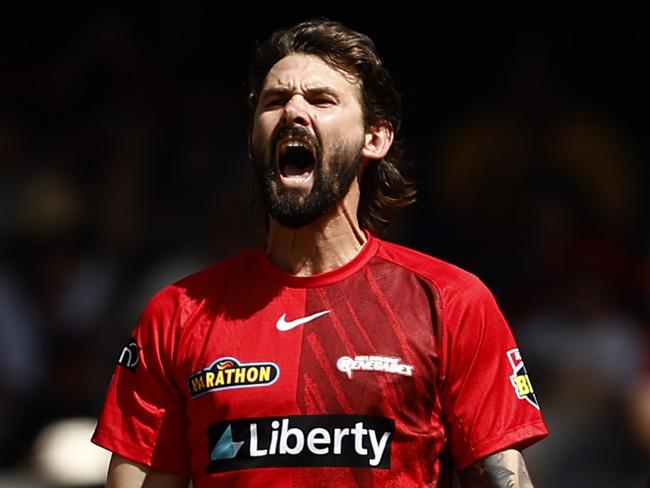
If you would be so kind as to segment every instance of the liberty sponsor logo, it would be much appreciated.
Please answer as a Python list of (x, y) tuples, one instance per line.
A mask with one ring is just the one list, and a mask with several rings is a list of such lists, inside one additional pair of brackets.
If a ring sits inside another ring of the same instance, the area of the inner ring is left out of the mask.
[(523, 362), (519, 349), (515, 348), (506, 352), (514, 374), (510, 376), (510, 380), (515, 390), (517, 397), (527, 401), (532, 405), (539, 410), (539, 405), (530, 380)]
[(141, 349), (136, 342), (134, 338), (130, 338), (126, 345), (123, 348), (118, 359), (118, 364), (122, 366), (128, 370), (134, 373), (136, 370), (139, 363), (139, 353)]
[(286, 313), (281, 316), (276, 323), (276, 329), (283, 332), (291, 330), (301, 325), (303, 325), (313, 320), (329, 313), (329, 310), (325, 310), (303, 317), (299, 318), (289, 321), (286, 320)]
[(407, 376), (412, 376), (413, 372), (414, 366), (400, 362), (402, 358), (385, 356), (364, 356), (366, 355), (353, 358), (346, 356), (340, 357), (337, 362), (337, 369), (342, 372), (346, 373), (349, 379), (352, 379), (353, 373), (362, 371), (371, 372), (382, 372)]
[(267, 467), (357, 467), (390, 469), (391, 459), (391, 444), (394, 431), (394, 421), (385, 417), (354, 415), (306, 415), (301, 416), (269, 417), (231, 420), (214, 424), (208, 428), (209, 443), (208, 447), (210, 460), (207, 469), (208, 473)]
[(273, 384), (279, 377), (279, 367), (273, 363), (241, 363), (236, 359), (229, 356), (215, 360), (209, 367), (190, 376), (188, 383), (189, 390), (192, 398), (217, 390), (266, 386)]

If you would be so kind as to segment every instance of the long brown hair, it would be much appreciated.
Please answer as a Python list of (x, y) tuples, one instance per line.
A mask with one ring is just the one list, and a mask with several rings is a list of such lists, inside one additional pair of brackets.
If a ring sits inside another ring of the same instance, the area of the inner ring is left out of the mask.
[[(251, 130), (259, 97), (266, 75), (277, 62), (288, 55), (297, 53), (317, 55), (332, 67), (355, 78), (360, 83), (361, 101), (366, 127), (388, 123), (395, 133), (394, 141), (388, 153), (383, 159), (369, 163), (360, 182), (361, 196), (358, 212), (358, 218), (361, 226), (376, 235), (382, 235), (398, 210), (415, 202), (415, 184), (402, 174), (406, 161), (401, 143), (397, 138), (401, 120), (401, 101), (389, 73), (378, 56), (374, 43), (368, 36), (350, 29), (337, 22), (319, 19), (304, 22), (288, 29), (274, 32), (269, 39), (258, 46), (249, 71), (249, 113)], [(256, 217), (268, 229), (268, 217), (261, 203), (259, 188), (255, 185), (255, 207)]]

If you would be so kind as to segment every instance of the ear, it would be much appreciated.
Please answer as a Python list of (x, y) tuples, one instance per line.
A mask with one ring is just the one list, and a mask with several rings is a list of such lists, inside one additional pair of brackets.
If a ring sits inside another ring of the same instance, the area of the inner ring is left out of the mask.
[(368, 159), (372, 159), (379, 160), (385, 157), (389, 150), (393, 142), (394, 132), (389, 123), (381, 123), (367, 128), (365, 136), (365, 142), (362, 151), (362, 156)]

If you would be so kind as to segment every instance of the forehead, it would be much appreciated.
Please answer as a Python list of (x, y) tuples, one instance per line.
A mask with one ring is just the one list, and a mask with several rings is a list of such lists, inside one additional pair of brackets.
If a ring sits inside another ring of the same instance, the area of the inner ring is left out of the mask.
[(320, 87), (325, 87), (342, 92), (349, 92), (355, 95), (359, 93), (359, 83), (354, 77), (332, 67), (319, 57), (315, 55), (303, 54), (291, 54), (278, 61), (269, 71), (264, 82), (263, 89), (274, 88), (288, 89), (292, 91)]

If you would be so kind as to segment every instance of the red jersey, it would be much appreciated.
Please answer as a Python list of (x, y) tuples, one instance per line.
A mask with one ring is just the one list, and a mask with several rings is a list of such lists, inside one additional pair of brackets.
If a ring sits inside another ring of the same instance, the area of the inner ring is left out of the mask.
[(235, 256), (165, 288), (149, 302), (130, 341), (121, 353), (93, 441), (127, 459), (159, 470), (193, 477), (195, 488), (218, 486), (310, 487), (393, 486), (451, 486), (453, 469), (462, 470), (483, 457), (508, 448), (523, 448), (547, 435), (536, 398), (512, 335), (489, 290), (474, 276), (435, 258), (371, 237), (355, 260), (334, 271), (307, 277), (290, 276), (272, 265), (261, 248)]

